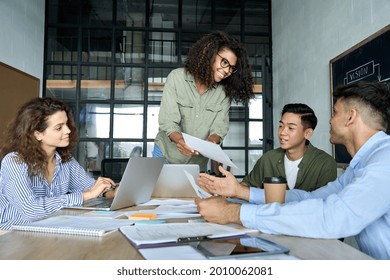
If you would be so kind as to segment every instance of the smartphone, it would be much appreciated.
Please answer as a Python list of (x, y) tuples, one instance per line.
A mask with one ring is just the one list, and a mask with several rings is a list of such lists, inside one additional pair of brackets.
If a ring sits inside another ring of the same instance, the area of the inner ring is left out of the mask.
[(288, 253), (289, 249), (288, 248), (268, 240), (258, 237), (243, 237), (239, 238), (219, 239), (209, 239), (197, 242), (192, 242), (190, 245), (194, 247), (209, 259), (219, 259), (232, 258), (247, 257), (264, 255), (277, 254)]

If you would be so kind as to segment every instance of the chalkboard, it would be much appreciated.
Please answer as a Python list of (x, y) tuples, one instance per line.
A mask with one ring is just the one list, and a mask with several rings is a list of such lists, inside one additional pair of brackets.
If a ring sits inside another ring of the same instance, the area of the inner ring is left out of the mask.
[[(390, 24), (341, 54), (330, 61), (331, 85), (331, 91), (333, 91), (337, 86), (351, 84), (362, 80), (369, 81), (377, 81), (386, 83), (390, 83)], [(347, 164), (350, 162), (351, 158), (343, 145), (334, 145), (333, 151), (336, 162), (343, 164)], [(331, 103), (333, 106), (332, 93), (331, 95)]]

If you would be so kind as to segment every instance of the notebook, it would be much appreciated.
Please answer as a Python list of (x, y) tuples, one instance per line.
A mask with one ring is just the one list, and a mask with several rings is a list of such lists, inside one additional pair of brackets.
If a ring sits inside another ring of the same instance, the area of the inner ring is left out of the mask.
[(162, 169), (159, 177), (157, 181), (156, 186), (153, 192), (152, 197), (158, 197), (181, 198), (194, 198), (197, 196), (191, 184), (186, 175), (186, 173), (190, 174), (195, 180), (199, 174), (199, 165), (195, 164), (165, 164)]
[(129, 226), (135, 223), (127, 219), (112, 219), (93, 217), (76, 216), (64, 215), (50, 217), (42, 220), (35, 221), (31, 223), (22, 225), (15, 225), (11, 228), (14, 230), (37, 232), (52, 233), (56, 233), (77, 235), (100, 236), (117, 230), (123, 226)]
[(149, 201), (160, 173), (163, 166), (163, 158), (133, 157), (131, 157), (128, 162), (120, 183), (120, 187), (113, 199), (102, 197), (85, 201), (81, 206), (71, 206), (66, 208), (94, 210), (115, 210), (128, 207)]

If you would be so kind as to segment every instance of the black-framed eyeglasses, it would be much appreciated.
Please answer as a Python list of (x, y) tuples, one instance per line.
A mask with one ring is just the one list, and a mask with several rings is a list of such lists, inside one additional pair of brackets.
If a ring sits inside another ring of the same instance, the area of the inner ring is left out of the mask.
[(228, 60), (217, 53), (217, 55), (221, 58), (220, 65), (223, 68), (228, 68), (229, 66), (229, 72), (233, 73), (232, 74), (237, 72), (237, 68), (236, 67), (231, 65)]

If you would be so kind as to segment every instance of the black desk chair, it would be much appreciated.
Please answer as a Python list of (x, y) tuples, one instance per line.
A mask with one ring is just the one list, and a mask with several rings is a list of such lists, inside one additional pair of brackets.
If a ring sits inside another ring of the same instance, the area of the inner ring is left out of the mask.
[(121, 179), (126, 167), (129, 160), (126, 158), (106, 158), (102, 160), (101, 165), (101, 176), (111, 178), (114, 182), (119, 183)]
[[(217, 177), (223, 177), (222, 173), (218, 170), (219, 166), (223, 166), (223, 164), (217, 161), (213, 160), (210, 159), (210, 169), (208, 173)], [(228, 165), (225, 169), (230, 172), (231, 171), (231, 167), (229, 166)]]
[[(101, 176), (110, 178), (115, 181), (113, 182), (119, 183), (122, 177), (126, 167), (129, 159), (127, 158), (106, 158), (102, 160), (101, 165)], [(129, 157), (141, 157), (142, 155), (142, 147), (138, 146), (135, 146), (132, 150)]]

